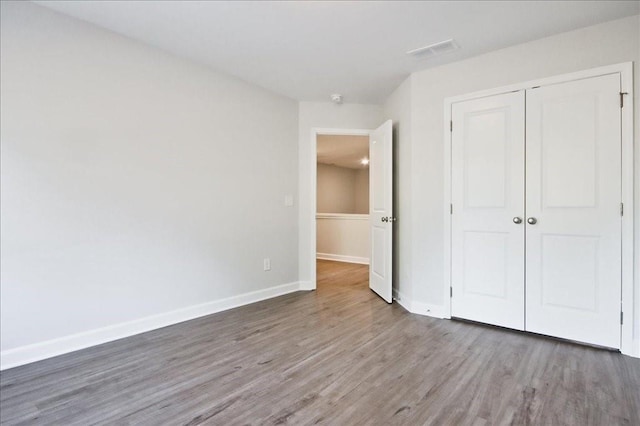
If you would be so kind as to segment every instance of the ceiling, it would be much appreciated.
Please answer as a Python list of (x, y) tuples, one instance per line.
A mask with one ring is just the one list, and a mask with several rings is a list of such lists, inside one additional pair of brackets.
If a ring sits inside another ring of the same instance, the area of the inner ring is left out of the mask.
[[(412, 72), (558, 33), (640, 13), (640, 1), (286, 1), (35, 1), (40, 5), (87, 21), (195, 61), (296, 100), (328, 101), (331, 93), (343, 93), (345, 102), (380, 103)], [(431, 58), (407, 56), (406, 51), (452, 38), (462, 47), (454, 52)]]
[(368, 169), (368, 165), (361, 165), (361, 159), (368, 158), (369, 152), (369, 136), (322, 135), (317, 135), (317, 162), (319, 163), (354, 169)]

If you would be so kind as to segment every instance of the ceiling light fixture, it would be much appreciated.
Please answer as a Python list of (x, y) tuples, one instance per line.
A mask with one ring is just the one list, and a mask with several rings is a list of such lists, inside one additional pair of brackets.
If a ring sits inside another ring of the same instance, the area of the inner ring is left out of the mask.
[(332, 99), (330, 100), (336, 104), (342, 104), (343, 100), (343, 96), (340, 94), (332, 94), (330, 98)]

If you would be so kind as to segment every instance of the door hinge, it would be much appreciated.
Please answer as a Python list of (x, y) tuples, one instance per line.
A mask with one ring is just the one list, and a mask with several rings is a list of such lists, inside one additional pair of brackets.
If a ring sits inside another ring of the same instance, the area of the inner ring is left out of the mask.
[(622, 203), (620, 203), (620, 216), (623, 216), (624, 212), (624, 204)]
[(450, 204), (450, 214), (453, 214), (453, 204)]
[(453, 296), (453, 290), (451, 285), (450, 287), (450, 298), (454, 297)]
[(452, 132), (453, 128), (453, 123), (451, 119), (450, 124), (450, 132)]
[(627, 92), (621, 92), (619, 93), (620, 99), (620, 108), (623, 108), (624, 106), (624, 95), (626, 95), (629, 93)]
[(623, 325), (623, 313), (621, 310), (620, 315), (620, 324)]

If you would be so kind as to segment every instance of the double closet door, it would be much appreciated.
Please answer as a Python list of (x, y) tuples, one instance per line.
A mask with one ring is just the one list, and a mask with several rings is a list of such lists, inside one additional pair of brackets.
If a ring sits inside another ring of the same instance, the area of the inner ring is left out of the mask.
[(452, 316), (522, 330), (614, 348), (620, 348), (621, 258), (621, 113), (619, 102), (620, 74), (611, 74), (456, 103), (452, 105), (452, 271)]

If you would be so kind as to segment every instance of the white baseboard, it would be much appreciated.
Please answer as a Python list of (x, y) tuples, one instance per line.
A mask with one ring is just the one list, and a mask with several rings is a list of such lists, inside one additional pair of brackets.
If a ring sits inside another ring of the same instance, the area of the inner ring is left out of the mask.
[(412, 307), (412, 313), (428, 316), (441, 319), (447, 318), (445, 307), (439, 305), (435, 305), (413, 301), (411, 305)]
[(393, 297), (396, 301), (398, 303), (410, 313), (428, 316), (441, 319), (448, 318), (444, 307), (439, 305), (433, 305), (414, 301), (396, 290), (397, 289), (393, 289)]
[(362, 257), (341, 255), (325, 253), (317, 253), (316, 258), (323, 260), (329, 260), (350, 263), (364, 264), (369, 265), (369, 258)]
[(406, 310), (411, 313), (412, 313), (411, 305), (409, 301), (405, 299), (399, 299), (394, 297), (395, 301), (399, 304)]
[(281, 285), (209, 302), (135, 320), (71, 335), (0, 352), (0, 370), (4, 370), (71, 352), (138, 334), (241, 306), (301, 290), (303, 282), (295, 282), (287, 284)]
[(315, 290), (316, 288), (316, 287), (312, 285), (311, 281), (300, 281), (299, 284), (299, 290), (304, 291), (308, 291)]
[(640, 358), (640, 339), (634, 339), (634, 340), (631, 346), (632, 347), (632, 351), (627, 353), (623, 352), (626, 355), (636, 358)]

